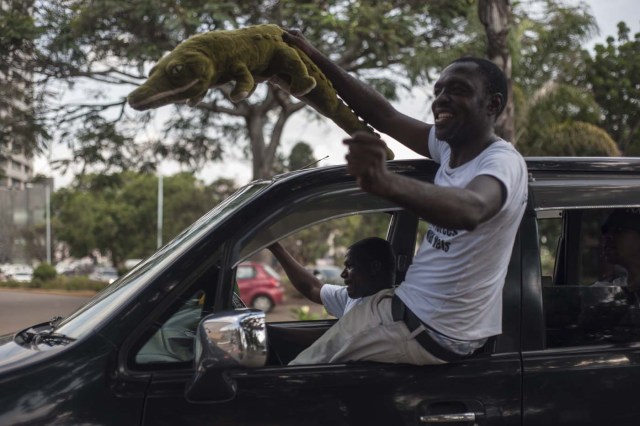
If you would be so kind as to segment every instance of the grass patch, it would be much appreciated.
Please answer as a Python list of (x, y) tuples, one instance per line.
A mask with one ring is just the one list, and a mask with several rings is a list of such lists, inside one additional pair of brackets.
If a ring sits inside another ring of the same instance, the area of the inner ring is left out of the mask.
[(91, 280), (86, 276), (57, 276), (54, 278), (46, 281), (36, 278), (29, 282), (20, 282), (9, 280), (0, 283), (0, 287), (14, 289), (39, 289), (52, 290), (75, 291), (87, 291), (96, 292), (101, 290), (106, 287), (108, 283)]

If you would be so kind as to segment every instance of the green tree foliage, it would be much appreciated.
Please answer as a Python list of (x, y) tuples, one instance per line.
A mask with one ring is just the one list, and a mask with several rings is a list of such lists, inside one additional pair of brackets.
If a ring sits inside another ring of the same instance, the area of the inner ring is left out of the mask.
[(572, 83), (583, 74), (585, 58), (583, 46), (598, 30), (594, 15), (590, 14), (588, 7), (585, 2), (569, 2), (561, 0), (535, 0), (526, 2), (514, 2), (514, 30), (511, 34), (513, 71), (514, 82), (529, 96), (551, 81), (559, 83)]
[(288, 164), (288, 169), (293, 171), (308, 167), (316, 167), (315, 161), (316, 162), (311, 146), (306, 143), (302, 142), (297, 142), (293, 147), (290, 154)]
[[(518, 149), (525, 155), (574, 155), (578, 156), (597, 155), (619, 155), (619, 150), (613, 149), (615, 145), (605, 131), (599, 127), (601, 121), (600, 108), (590, 92), (570, 85), (549, 82), (529, 98), (523, 99), (520, 95), (515, 98), (520, 99), (518, 111)], [(583, 141), (575, 140), (576, 137), (586, 137)], [(562, 136), (571, 137), (565, 140)]]
[(640, 156), (640, 32), (631, 39), (629, 29), (624, 22), (619, 22), (617, 40), (613, 37), (608, 37), (605, 45), (599, 44), (595, 46), (595, 57), (587, 59), (587, 77), (595, 98), (602, 108), (604, 119), (604, 127), (617, 143), (624, 155)]
[[(156, 250), (158, 177), (151, 174), (125, 172), (111, 175), (86, 175), (79, 178), (74, 186), (57, 191), (52, 200), (54, 229), (57, 240), (67, 244), (73, 256), (80, 257), (92, 254), (96, 250), (111, 256), (113, 263), (119, 265), (125, 258), (144, 258)], [(163, 179), (163, 241), (168, 241), (227, 196), (236, 188), (230, 180), (219, 180), (208, 186), (201, 185), (190, 173), (180, 173)]]
[[(514, 93), (516, 134), (515, 141), (519, 150), (526, 155), (568, 155), (572, 156), (601, 155), (619, 155), (603, 121), (602, 106), (587, 83), (587, 72), (591, 68), (589, 54), (582, 46), (597, 30), (595, 20), (584, 3), (571, 3), (554, 0), (535, 2), (538, 7), (544, 5), (545, 14), (537, 19), (533, 19), (534, 12), (515, 12), (514, 50)], [(520, 3), (516, 8), (531, 7), (531, 4)]]
[(46, 263), (40, 263), (34, 270), (33, 274), (33, 278), (42, 281), (49, 281), (55, 279), (57, 274), (55, 267), (53, 265)]
[(552, 125), (540, 136), (540, 144), (528, 151), (529, 147), (523, 150), (525, 155), (573, 156), (619, 156), (620, 152), (616, 144), (607, 133), (601, 128), (592, 124), (578, 121), (570, 121)]
[[(48, 55), (39, 70), (47, 79), (68, 82), (78, 88), (99, 81), (102, 87), (85, 90), (85, 99), (59, 105), (54, 118), (58, 129), (57, 140), (68, 142), (75, 155), (67, 164), (98, 163), (117, 170), (148, 168), (160, 158), (172, 158), (197, 170), (203, 162), (220, 159), (235, 146), (249, 146), (255, 178), (270, 176), (285, 123), (305, 106), (273, 86), (264, 85), (248, 100), (233, 104), (228, 99), (228, 90), (213, 90), (197, 108), (171, 107), (147, 113), (134, 112), (125, 106), (125, 95), (141, 81), (151, 64), (184, 39), (198, 32), (220, 29), (231, 29), (259, 23), (276, 23), (286, 27), (299, 27), (322, 50), (329, 53), (345, 69), (360, 74), (392, 99), (398, 96), (398, 90), (416, 82), (430, 80), (433, 72), (452, 52), (452, 39), (462, 46), (476, 38), (462, 36), (469, 25), (468, 15), (475, 11), (467, 0), (425, 2), (421, 1), (360, 2), (352, 0), (267, 2), (255, 0), (241, 2), (193, 0), (184, 2), (140, 0), (133, 2), (121, 0), (61, 0), (47, 4), (45, 15), (51, 21), (46, 36), (42, 38), (42, 48)], [(139, 130), (159, 115), (168, 119), (161, 129), (148, 134)]]
[(292, 148), (287, 158), (283, 154), (278, 154), (272, 168), (273, 175), (307, 168), (317, 167), (317, 161), (314, 156), (312, 147), (308, 144), (302, 141), (298, 141)]
[(7, 155), (18, 153), (32, 154), (42, 148), (50, 136), (41, 120), (41, 112), (36, 101), (37, 92), (34, 86), (33, 75), (36, 65), (37, 53), (35, 42), (42, 33), (41, 29), (37, 26), (32, 14), (36, 2), (32, 0), (6, 0), (0, 6), (0, 53), (2, 57), (0, 64), (0, 161), (5, 159)]
[[(371, 83), (392, 100), (407, 92), (403, 90), (432, 81), (447, 62), (464, 54), (483, 56), (487, 53), (487, 34), (477, 15), (478, 2), (466, 0), (436, 1), (395, 1), (365, 2), (353, 0), (307, 1), (284, 0), (273, 2), (254, 0), (240, 2), (193, 0), (186, 1), (58, 0), (35, 2), (33, 20), (11, 18), (10, 25), (14, 49), (25, 49), (33, 39), (34, 70), (44, 87), (71, 87), (83, 95), (72, 100), (58, 97), (59, 102), (45, 101), (50, 127), (56, 142), (68, 144), (74, 154), (60, 165), (98, 165), (100, 171), (136, 170), (150, 171), (160, 159), (171, 158), (196, 170), (206, 162), (221, 160), (240, 148), (252, 158), (254, 177), (268, 177), (285, 166), (273, 167), (284, 157), (278, 150), (288, 120), (303, 110), (316, 114), (272, 85), (261, 85), (249, 100), (234, 104), (229, 101), (226, 88), (212, 90), (199, 107), (172, 106), (145, 113), (134, 112), (126, 106), (125, 97), (144, 77), (153, 63), (182, 40), (198, 32), (220, 29), (230, 29), (267, 22), (303, 29), (308, 38), (343, 67)], [(507, 2), (511, 24), (508, 39), (515, 92), (528, 99), (549, 82), (586, 87), (587, 56), (581, 47), (598, 28), (585, 3), (560, 0), (536, 0), (526, 2)], [(520, 124), (528, 123), (515, 108)], [(629, 65), (621, 60), (616, 69)]]
[(335, 219), (317, 224), (304, 229), (283, 240), (281, 244), (302, 264), (314, 265), (318, 259), (330, 259), (337, 265), (342, 265), (346, 248), (361, 239), (374, 236), (385, 238), (391, 216), (385, 213), (376, 213), (372, 214), (354, 215)]

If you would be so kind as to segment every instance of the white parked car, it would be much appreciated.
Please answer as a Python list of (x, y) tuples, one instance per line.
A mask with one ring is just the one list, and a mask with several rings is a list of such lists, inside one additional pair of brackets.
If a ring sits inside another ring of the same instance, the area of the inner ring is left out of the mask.
[(32, 281), (33, 269), (31, 266), (24, 264), (5, 264), (1, 266), (2, 273), (7, 280), (10, 280), (22, 282), (28, 282)]
[(107, 282), (110, 284), (116, 280), (119, 277), (118, 272), (115, 268), (111, 267), (96, 267), (93, 272), (89, 275), (89, 279), (97, 281)]
[(7, 275), (8, 279), (19, 282), (31, 282), (33, 277), (32, 273), (24, 271), (20, 271), (12, 274)]

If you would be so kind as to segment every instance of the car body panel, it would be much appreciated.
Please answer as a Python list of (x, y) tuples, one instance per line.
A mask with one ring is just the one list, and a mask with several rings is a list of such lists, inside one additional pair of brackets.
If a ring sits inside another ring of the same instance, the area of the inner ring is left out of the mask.
[(155, 377), (149, 391), (148, 410), (144, 425), (170, 425), (172, 406), (184, 413), (180, 420), (181, 426), (201, 425), (207, 419), (216, 419), (216, 424), (225, 425), (249, 424), (254, 425), (299, 425), (304, 418), (304, 425), (403, 424), (418, 425), (420, 416), (446, 409), (469, 410), (478, 413), (483, 425), (520, 425), (520, 363), (517, 354), (466, 361), (449, 365), (417, 367), (402, 365), (388, 365), (373, 363), (356, 363), (286, 368), (286, 373), (280, 368), (267, 368), (232, 372), (238, 384), (238, 394), (232, 401), (210, 404), (193, 405), (184, 401), (182, 381), (175, 377)]

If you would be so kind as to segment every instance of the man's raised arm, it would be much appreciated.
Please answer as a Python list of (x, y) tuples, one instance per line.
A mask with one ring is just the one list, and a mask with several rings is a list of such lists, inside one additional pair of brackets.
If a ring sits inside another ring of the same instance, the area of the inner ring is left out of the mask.
[(323, 284), (293, 258), (278, 242), (267, 247), (273, 254), (282, 266), (289, 279), (296, 289), (302, 293), (308, 299), (316, 303), (321, 304), (320, 290)]
[(371, 87), (351, 75), (328, 58), (311, 45), (298, 30), (290, 30), (282, 36), (286, 42), (302, 50), (322, 71), (331, 82), (341, 98), (345, 101), (350, 108), (366, 122), (381, 132), (389, 135), (417, 153), (425, 156), (429, 156), (427, 141), (431, 125), (415, 119), (397, 111), (387, 99)]

